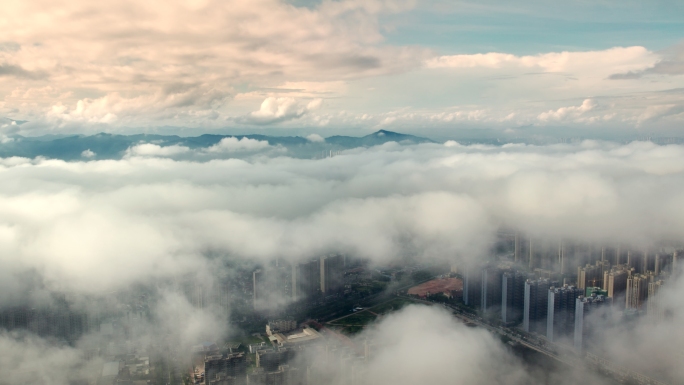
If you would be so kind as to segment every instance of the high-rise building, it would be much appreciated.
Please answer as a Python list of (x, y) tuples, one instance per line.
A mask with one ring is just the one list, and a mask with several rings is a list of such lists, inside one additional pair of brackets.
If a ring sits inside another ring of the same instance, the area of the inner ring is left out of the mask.
[(587, 287), (591, 287), (598, 286), (600, 283), (602, 278), (601, 275), (601, 266), (588, 264), (583, 267), (578, 267), (577, 282), (577, 288), (583, 289)]
[(527, 275), (521, 272), (507, 272), (502, 275), (502, 298), (501, 302), (502, 322), (509, 324), (519, 323), (523, 317), (525, 290), (525, 283), (527, 279)]
[(230, 283), (224, 280), (220, 280), (222, 281), (217, 282), (214, 288), (214, 296), (213, 300), (215, 304), (216, 308), (221, 314), (228, 315), (231, 303), (230, 292)]
[(547, 325), (547, 330), (546, 335), (548, 340), (553, 342), (564, 337), (570, 337), (574, 330), (576, 299), (580, 296), (584, 294), (582, 289), (577, 288), (573, 286), (564, 285), (563, 287), (549, 287), (548, 296)]
[(564, 243), (563, 240), (559, 240), (558, 251), (558, 270), (561, 275), (565, 274), (567, 270), (566, 265), (566, 248)]
[(71, 310), (68, 306), (40, 307), (35, 308), (28, 306), (13, 306), (0, 309), (0, 329), (12, 330), (19, 329), (27, 330), (38, 335), (45, 336), (55, 337), (69, 341), (75, 341), (90, 330), (92, 323), (88, 314)]
[(648, 290), (647, 313), (648, 317), (658, 321), (662, 321), (664, 317), (665, 313), (665, 309), (662, 297), (659, 293), (663, 286), (664, 282), (662, 279), (657, 281), (651, 282), (648, 285)]
[(523, 329), (527, 332), (531, 332), (546, 335), (546, 319), (548, 308), (548, 290), (551, 285), (549, 279), (544, 279), (532, 280), (528, 279), (525, 284), (524, 299), (523, 324)]
[(633, 269), (629, 269), (627, 265), (617, 265), (612, 267), (610, 271), (604, 272), (604, 276), (603, 283), (604, 281), (603, 289), (606, 290), (608, 297), (613, 298), (613, 305), (619, 308), (624, 308), (627, 285), (627, 278), (633, 273)]
[(292, 296), (294, 300), (300, 300), (306, 298), (312, 299), (317, 297), (321, 292), (321, 282), (320, 259), (316, 258), (306, 262), (293, 265), (291, 279), (292, 277)]
[(608, 299), (601, 295), (588, 297), (581, 296), (576, 299), (574, 331), (574, 347), (576, 351), (581, 352), (585, 349), (587, 343), (590, 339), (593, 326), (588, 317), (589, 314), (592, 314), (609, 303)]
[(626, 309), (638, 310), (642, 310), (648, 296), (648, 284), (654, 280), (654, 276), (651, 274), (633, 274), (627, 278), (626, 293)]
[(343, 278), (344, 270), (344, 259), (342, 255), (331, 255), (329, 256), (324, 256), (320, 258), (320, 289), (323, 294), (327, 295), (336, 293), (342, 290), (344, 286)]
[(253, 304), (255, 309), (260, 309), (268, 306), (274, 304), (282, 303), (292, 297), (292, 269), (277, 262), (275, 266), (271, 265), (266, 266), (253, 272)]
[(256, 310), (259, 300), (263, 298), (265, 294), (266, 289), (264, 279), (265, 281), (265, 275), (262, 269), (258, 269), (253, 272), (253, 280), (252, 278), (253, 286), (253, 305)]
[(533, 242), (532, 238), (529, 238), (528, 255), (528, 267), (531, 269), (535, 267), (535, 250), (533, 246)]
[(481, 268), (468, 267), (464, 270), (463, 279), (463, 300), (465, 304), (474, 307), (478, 307), (481, 305), (482, 291), (482, 277)]
[(481, 308), (483, 312), (499, 311), (501, 309), (502, 293), (502, 278), (503, 272), (499, 267), (489, 266), (482, 269)]
[(644, 250), (643, 252), (638, 253), (637, 261), (632, 261), (635, 263), (635, 267), (637, 272), (643, 274), (650, 270), (654, 270), (655, 260), (648, 252), (648, 250)]

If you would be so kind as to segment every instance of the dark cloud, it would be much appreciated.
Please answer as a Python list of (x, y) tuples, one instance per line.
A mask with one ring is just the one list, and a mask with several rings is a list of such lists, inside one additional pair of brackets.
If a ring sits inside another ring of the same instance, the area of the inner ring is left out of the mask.
[(0, 64), (0, 77), (4, 76), (8, 76), (20, 78), (32, 79), (34, 80), (48, 78), (48, 73), (41, 71), (30, 71), (25, 69), (20, 66), (13, 65), (9, 64)]

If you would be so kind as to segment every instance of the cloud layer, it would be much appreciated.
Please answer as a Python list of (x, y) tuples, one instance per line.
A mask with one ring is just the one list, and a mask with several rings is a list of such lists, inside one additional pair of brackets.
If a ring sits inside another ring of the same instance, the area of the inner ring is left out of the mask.
[[(545, 147), (510, 145), (502, 147), (462, 146), (452, 142), (446, 146), (435, 144), (403, 147), (390, 143), (367, 150), (351, 150), (333, 158), (318, 161), (287, 158), (221, 159), (206, 161), (211, 152), (146, 144), (133, 147), (126, 158), (116, 161), (67, 162), (56, 160), (5, 159), (1, 170), (5, 183), (1, 193), (0, 259), (14, 269), (39, 269), (53, 285), (106, 290), (143, 280), (149, 275), (164, 277), (201, 266), (206, 249), (245, 259), (264, 260), (278, 256), (294, 260), (331, 251), (341, 251), (384, 262), (401, 255), (454, 260), (484, 256), (494, 233), (501, 226), (515, 227), (541, 237), (564, 237), (646, 246), (658, 241), (683, 238), (681, 189), (684, 185), (681, 146), (658, 146), (643, 142), (621, 145), (593, 142)], [(228, 153), (266, 146), (256, 140), (235, 140), (222, 146)], [(184, 156), (202, 156), (202, 162), (165, 158), (182, 150)]]
[[(400, 258), (461, 263), (486, 258), (499, 228), (516, 228), (530, 235), (554, 241), (565, 238), (641, 249), (664, 243), (680, 248), (684, 233), (682, 190), (684, 186), (684, 146), (659, 146), (643, 141), (625, 145), (587, 141), (576, 144), (547, 146), (509, 145), (500, 147), (451, 143), (402, 146), (390, 142), (373, 148), (349, 150), (330, 158), (314, 160), (264, 156), (246, 159), (225, 158), (203, 149), (183, 150), (186, 160), (169, 158), (158, 145), (138, 146), (121, 160), (63, 162), (58, 160), (11, 158), (0, 161), (0, 243), (1, 305), (6, 306), (23, 300), (48, 301), (51, 293), (65, 293), (78, 305), (101, 297), (120, 307), (130, 288), (143, 288), (155, 301), (149, 310), (152, 322), (135, 326), (142, 340), (165, 341), (180, 352), (200, 340), (219, 338), (235, 331), (225, 327), (227, 314), (196, 305), (198, 289), (211, 291), (224, 262), (257, 265), (278, 258), (295, 262), (334, 251), (384, 264)], [(470, 363), (458, 374), (469, 381), (529, 383), (532, 374), (515, 369), (520, 365), (485, 333), (453, 325), (448, 316), (415, 309), (387, 319), (378, 329), (377, 338), (388, 345), (378, 351), (369, 376), (390, 376), (400, 383), (428, 370), (439, 384), (457, 372), (435, 370), (447, 356), (398, 372), (387, 363), (415, 358), (415, 347), (428, 350), (459, 343), (472, 349), (465, 357), (457, 350), (451, 359)], [(673, 351), (670, 341), (682, 341), (673, 324), (681, 318), (680, 288), (674, 285), (668, 302), (674, 318), (657, 327), (671, 331), (654, 346), (649, 324), (638, 325), (630, 347), (643, 353), (658, 348)], [(19, 336), (4, 336), (0, 344), (26, 346), (13, 360), (41, 354), (65, 367), (80, 367), (79, 350), (62, 352), (38, 347), (46, 342), (22, 342)], [(225, 151), (262, 146), (260, 141), (232, 140)], [(490, 370), (491, 357), (500, 357), (507, 371)], [(640, 356), (613, 356), (625, 366)], [(680, 378), (681, 373), (667, 369), (669, 378)], [(413, 333), (393, 333), (394, 329), (411, 329)], [(621, 350), (619, 345), (606, 344), (605, 349)], [(97, 333), (92, 339), (108, 338)]]

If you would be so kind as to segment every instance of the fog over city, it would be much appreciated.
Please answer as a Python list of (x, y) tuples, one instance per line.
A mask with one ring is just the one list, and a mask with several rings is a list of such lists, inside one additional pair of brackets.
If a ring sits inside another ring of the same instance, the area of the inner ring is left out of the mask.
[[(1, 195), (2, 305), (11, 305), (25, 301), (37, 304), (54, 302), (57, 295), (66, 296), (73, 307), (90, 313), (122, 305), (138, 291), (149, 295), (149, 315), (124, 337), (92, 331), (70, 345), (17, 331), (2, 333), (2, 372), (16, 375), (35, 370), (47, 383), (65, 383), (98, 362), (97, 358), (85, 360), (82, 350), (94, 340), (163, 341), (179, 353), (202, 341), (225, 339), (240, 331), (217, 308), (193, 308), (193, 300), (173, 290), (179, 279), (200, 282), (208, 288), (233, 271), (223, 262), (264, 264), (279, 258), (295, 264), (313, 256), (336, 252), (368, 260), (373, 267), (409, 260), (463, 265), (487, 258), (500, 230), (513, 229), (550, 242), (561, 238), (633, 248), (680, 247), (684, 234), (684, 178), (684, 146), (636, 142), (624, 145), (586, 140), (576, 144), (548, 145), (464, 146), (455, 142), (403, 146), (396, 143), (346, 151), (330, 158), (310, 160), (255, 154), (242, 159), (175, 160), (173, 154), (127, 155), (119, 160), (65, 162), (60, 160), (11, 158), (3, 159)], [(415, 305), (383, 319), (368, 332), (378, 341), (377, 354), (371, 358), (368, 377), (375, 383), (453, 382), (454, 377), (465, 383), (528, 383), (539, 374), (526, 370), (516, 357), (486, 331), (461, 326), (444, 311)], [(630, 325), (630, 333), (621, 333), (622, 325), (600, 331), (612, 356), (629, 365), (658, 366), (671, 379), (684, 379), (678, 363), (681, 353), (682, 282), (663, 292), (672, 313), (663, 323)], [(575, 381), (586, 373), (548, 373), (559, 381)], [(284, 305), (288, 299), (273, 298), (273, 306)]]
[(215, 385), (610, 384), (671, 385), (684, 383), (684, 281), (681, 277), (684, 247), (684, 5), (674, 1), (611, 0), (558, 2), (482, 0), (181, 0), (163, 1), (7, 0), (0, 5), (0, 384), (109, 385)]

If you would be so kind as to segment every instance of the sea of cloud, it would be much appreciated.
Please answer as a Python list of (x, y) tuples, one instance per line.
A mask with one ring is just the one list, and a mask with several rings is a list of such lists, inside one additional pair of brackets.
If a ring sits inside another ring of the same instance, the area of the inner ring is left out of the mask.
[[(187, 348), (195, 342), (231, 334), (223, 315), (206, 310), (190, 311), (192, 304), (164, 284), (185, 276), (212, 277), (218, 261), (228, 259), (264, 263), (278, 257), (292, 262), (331, 252), (341, 252), (382, 264), (401, 258), (460, 263), (486, 258), (500, 228), (517, 229), (536, 237), (555, 240), (563, 238), (640, 248), (664, 243), (679, 247), (684, 236), (684, 146), (659, 146), (645, 141), (626, 144), (586, 141), (581, 143), (552, 145), (465, 146), (455, 143), (402, 146), (395, 143), (345, 151), (334, 157), (316, 160), (291, 158), (257, 143), (237, 141), (220, 145), (228, 150), (250, 150), (243, 158), (211, 157), (211, 149), (170, 149), (151, 144), (134, 146), (121, 160), (66, 162), (62, 160), (10, 158), (0, 160), (0, 303), (9, 305), (29, 296), (47, 298), (52, 292), (68, 293), (76, 302), (153, 283), (160, 295), (152, 310), (154, 323), (143, 329), (146, 336), (173, 336), (173, 346)], [(379, 352), (372, 372), (378, 382), (415, 383), (420, 373), (432, 372), (438, 384), (456, 376), (466, 383), (527, 383), (514, 358), (484, 332), (461, 327), (444, 314), (432, 315), (433, 310), (413, 309), (384, 320), (378, 338), (393, 340), (386, 351)], [(623, 344), (629, 340), (632, 354), (618, 354), (621, 344), (606, 347), (629, 363), (638, 358), (642, 366), (650, 366), (644, 352), (659, 350), (669, 353), (655, 356), (670, 378), (683, 378), (672, 360), (681, 355), (682, 334), (675, 325), (684, 315), (679, 286), (673, 285), (669, 295), (674, 318), (656, 325), (640, 325), (627, 335), (606, 333)], [(78, 348), (53, 345), (36, 337), (4, 334), (0, 339), (4, 352), (0, 370), (22, 370), (19, 363), (40, 352), (43, 361), (63, 367), (84, 365)], [(388, 369), (391, 362), (411, 361), (418, 350), (432, 351), (432, 358), (394, 372)], [(27, 291), (27, 273), (41, 284)], [(54, 383), (67, 383), (67, 374), (54, 378)], [(403, 331), (398, 338), (384, 330)], [(501, 364), (506, 371), (491, 371)], [(464, 365), (448, 366), (461, 360)]]

